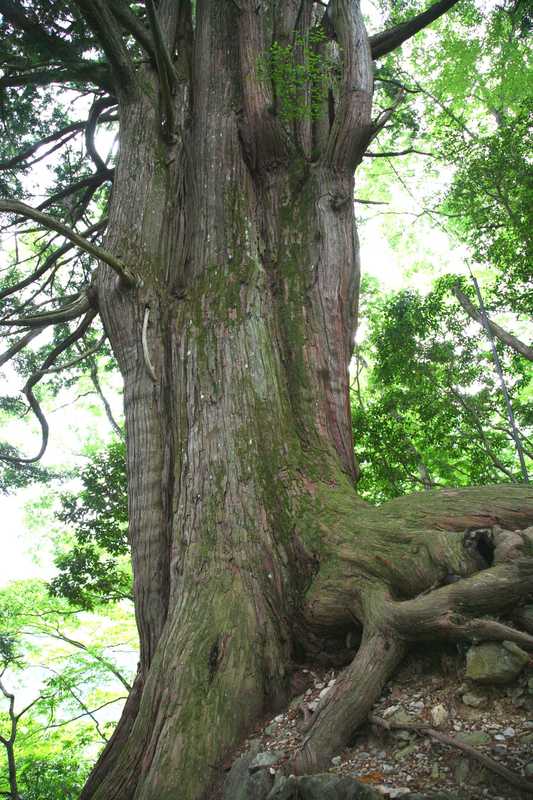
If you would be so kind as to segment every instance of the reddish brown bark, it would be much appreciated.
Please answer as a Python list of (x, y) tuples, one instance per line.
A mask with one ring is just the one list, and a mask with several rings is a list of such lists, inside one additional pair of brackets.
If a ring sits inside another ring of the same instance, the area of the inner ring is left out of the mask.
[[(97, 277), (98, 305), (124, 379), (128, 458), (130, 531), (141, 654), (140, 672), (117, 732), (102, 755), (81, 797), (87, 800), (199, 800), (218, 776), (218, 766), (266, 709), (280, 708), (289, 696), (290, 670), (297, 651), (316, 657), (327, 637), (342, 637), (357, 624), (363, 631), (362, 647), (327, 704), (317, 714), (295, 769), (318, 768), (365, 718), (374, 699), (409, 644), (401, 612), (426, 615), (426, 630), (438, 636), (441, 615), (458, 600), (452, 593), (436, 595), (437, 617), (414, 597), (437, 584), (448, 570), (467, 576), (480, 569), (474, 554), (467, 552), (460, 531), (469, 519), (523, 527), (533, 522), (532, 491), (515, 487), (424, 495), (374, 510), (357, 497), (348, 395), (348, 369), (357, 318), (359, 255), (353, 208), (353, 174), (371, 135), (372, 65), (368, 39), (357, 3), (345, 0), (333, 3), (330, 23), (342, 50), (342, 74), (335, 117), (312, 124), (308, 117), (289, 123), (276, 112), (275, 90), (257, 77), (258, 60), (271, 41), (273, 26), (287, 42), (295, 28), (305, 33), (318, 12), (312, 1), (283, 4), (198, 0), (192, 50), (182, 40), (188, 3), (160, 2), (159, 19), (171, 53), (179, 47), (178, 78), (173, 95), (175, 130), (170, 132), (156, 69), (148, 64), (118, 87), (121, 137), (106, 247), (142, 279), (142, 286), (126, 287), (102, 264)], [(529, 566), (495, 570), (494, 611), (533, 588)], [(481, 603), (474, 583), (470, 596), (473, 618)], [(354, 688), (364, 674), (366, 689), (358, 694)]]

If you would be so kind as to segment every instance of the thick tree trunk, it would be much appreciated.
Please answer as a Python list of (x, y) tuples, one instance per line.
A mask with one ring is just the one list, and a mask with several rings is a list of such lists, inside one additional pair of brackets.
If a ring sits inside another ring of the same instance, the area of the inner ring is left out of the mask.
[[(490, 568), (478, 590), (475, 577), (422, 596), (449, 572), (467, 576), (480, 569), (479, 553), (468, 550), (460, 531), (477, 524), (523, 527), (533, 522), (533, 493), (516, 487), (426, 493), (374, 510), (357, 497), (348, 396), (348, 372), (357, 311), (358, 249), (353, 210), (353, 173), (371, 133), (372, 67), (368, 42), (356, 3), (337, 2), (334, 24), (346, 58), (337, 114), (329, 127), (303, 120), (284, 125), (272, 111), (275, 99), (256, 77), (257, 58), (266, 40), (256, 2), (197, 2), (194, 50), (186, 60), (193, 82), (184, 81), (175, 97), (179, 138), (165, 143), (161, 136), (156, 75), (148, 67), (136, 95), (120, 98), (121, 148), (115, 175), (107, 247), (144, 278), (142, 287), (126, 289), (102, 266), (98, 281), (99, 307), (124, 378), (128, 457), (129, 506), (136, 609), (141, 645), (139, 674), (119, 725), (81, 795), (85, 800), (199, 800), (218, 777), (225, 754), (239, 742), (266, 709), (281, 708), (289, 697), (290, 671), (298, 652), (316, 658), (327, 640), (342, 639), (355, 627), (363, 630), (362, 647), (324, 707), (319, 709), (294, 769), (311, 770), (323, 764), (361, 722), (413, 636), (470, 635), (466, 617), (462, 627), (446, 614), (459, 605), (465, 614), (497, 610), (533, 590), (530, 562)], [(279, 40), (297, 25), (309, 27), (313, 3), (291, 4), (275, 19)], [(177, 4), (160, 3), (163, 30), (173, 31)], [(501, 639), (501, 629), (486, 634)]]

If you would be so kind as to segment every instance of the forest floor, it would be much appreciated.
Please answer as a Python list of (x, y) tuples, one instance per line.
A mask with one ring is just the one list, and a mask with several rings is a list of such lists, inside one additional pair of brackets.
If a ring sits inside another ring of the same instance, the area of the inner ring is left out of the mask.
[[(465, 656), (454, 646), (432, 652), (425, 646), (411, 653), (393, 679), (385, 687), (372, 712), (373, 716), (398, 723), (426, 724), (453, 738), (464, 742), (523, 777), (526, 764), (533, 768), (533, 698), (527, 683), (533, 678), (533, 660), (513, 685), (497, 687), (479, 687), (465, 681)], [(521, 800), (533, 797), (533, 775), (531, 779), (531, 793), (520, 791), (457, 748), (435, 741), (426, 734), (402, 729), (387, 731), (370, 723), (359, 729), (352, 745), (333, 758), (330, 769), (332, 773), (351, 776), (371, 786), (392, 800), (414, 792), (444, 792), (452, 800)], [(245, 751), (254, 739), (261, 751), (279, 751), (281, 757), (271, 770), (281, 768), (299, 746), (304, 734), (301, 729), (320, 696), (334, 684), (337, 672), (333, 670), (318, 670), (314, 668), (300, 669), (294, 677), (299, 694), (286, 711), (261, 724), (240, 750)], [(225, 766), (229, 768), (240, 753), (236, 753)], [(439, 725), (434, 725), (435, 713), (440, 715)]]

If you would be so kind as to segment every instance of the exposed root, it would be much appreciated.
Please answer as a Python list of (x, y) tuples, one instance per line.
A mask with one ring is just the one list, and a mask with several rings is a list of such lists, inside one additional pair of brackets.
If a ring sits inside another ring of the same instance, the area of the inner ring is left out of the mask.
[(406, 646), (398, 639), (386, 636), (381, 632), (374, 632), (370, 635), (365, 635), (360, 648), (350, 666), (345, 669), (328, 695), (322, 700), (314, 714), (308, 733), (296, 758), (290, 765), (290, 771), (296, 774), (306, 774), (315, 772), (329, 764), (330, 760), (350, 739), (355, 729), (365, 722), (372, 707), (380, 695), (384, 685), (399, 664), (406, 652)]
[(493, 759), (458, 739), (447, 735), (424, 724), (403, 724), (385, 720), (373, 715), (369, 717), (369, 721), (378, 726), (387, 730), (398, 729), (411, 730), (428, 736), (444, 744), (460, 749), (488, 769), (504, 778), (510, 784), (519, 789), (533, 795), (533, 783), (508, 769)]
[[(452, 584), (404, 601), (391, 600), (386, 585), (374, 583), (359, 592), (359, 612), (366, 625), (361, 645), (351, 664), (346, 668), (335, 686), (322, 700), (308, 724), (308, 731), (298, 755), (290, 765), (291, 771), (298, 774), (315, 772), (329, 764), (331, 757), (349, 742), (355, 730), (365, 722), (385, 683), (393, 673), (407, 650), (409, 643), (422, 640), (449, 639), (512, 641), (528, 650), (533, 651), (533, 635), (479, 615), (502, 612), (533, 592), (533, 559), (524, 557), (523, 549), (524, 539), (521, 534), (499, 531), (495, 539), (495, 552), (503, 541), (506, 545), (506, 559)], [(505, 770), (501, 774), (512, 782), (517, 777)], [(440, 733), (436, 732), (434, 737), (451, 744)], [(479, 545), (479, 530), (476, 530), (475, 543)], [(482, 542), (492, 542), (487, 535)], [(426, 726), (424, 730), (434, 735)]]
[(466, 638), (484, 635), (492, 639), (510, 638), (514, 641), (520, 640), (530, 648), (530, 637), (511, 628), (482, 620), (468, 621), (466, 615), (499, 613), (516, 604), (533, 591), (533, 559), (523, 559), (503, 564), (479, 572), (465, 579), (409, 601), (390, 603), (388, 609), (391, 628), (407, 640), (412, 641), (435, 637)]

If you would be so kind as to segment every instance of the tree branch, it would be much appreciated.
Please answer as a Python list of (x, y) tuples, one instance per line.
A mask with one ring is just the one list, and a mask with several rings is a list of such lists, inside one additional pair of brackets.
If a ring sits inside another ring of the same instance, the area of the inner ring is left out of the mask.
[(97, 173), (110, 173), (105, 162), (101, 157), (96, 149), (94, 138), (97, 124), (104, 110), (116, 102), (110, 97), (102, 97), (96, 99), (91, 107), (85, 129), (85, 139), (87, 152), (93, 161), (96, 167)]
[(55, 347), (44, 361), (39, 370), (31, 375), (22, 390), (41, 427), (41, 446), (37, 456), (30, 458), (18, 457), (0, 453), (0, 460), (10, 463), (34, 463), (42, 457), (47, 447), (49, 432), (48, 423), (39, 403), (33, 392), (33, 388), (46, 373), (47, 369), (53, 364), (58, 356), (85, 334), (96, 314), (96, 310), (91, 310), (86, 315), (76, 330)]
[(343, 56), (342, 60), (343, 64), (339, 103), (331, 129), (325, 154), (325, 161), (331, 165), (344, 166), (354, 169), (361, 160), (368, 144), (372, 130), (371, 117), (373, 86), (373, 65), (365, 25), (358, 2), (354, 0), (334, 0), (328, 7), (327, 15), (331, 11), (331, 19)]
[[(487, 317), (486, 321), (493, 335), (505, 344), (529, 360), (533, 362), (533, 347), (528, 346), (516, 337), (506, 331)], [(483, 320), (481, 314), (466, 295), (463, 293), (457, 284), (452, 288), (452, 292), (468, 315), (474, 320), (483, 326)]]
[(427, 151), (422, 151), (415, 148), (407, 148), (400, 151), (386, 151), (376, 152), (366, 151), (364, 156), (369, 158), (392, 157), (402, 156), (410, 154), (418, 154), (427, 156), (436, 157), (435, 154)]
[(76, 5), (94, 33), (110, 64), (117, 92), (127, 96), (132, 93), (135, 80), (135, 72), (132, 60), (126, 48), (115, 17), (111, 11), (108, 3), (104, 0), (75, 0)]
[(150, 33), (137, 17), (130, 9), (129, 5), (119, 0), (109, 0), (108, 4), (111, 12), (116, 18), (153, 59), (155, 55), (154, 43)]
[(99, 186), (113, 178), (114, 170), (108, 168), (102, 160), (103, 169), (85, 177), (56, 192), (36, 207), (38, 211), (48, 208), (59, 201), (83, 189), (92, 189), (91, 196)]
[(23, 327), (31, 329), (41, 329), (47, 326), (67, 322), (76, 319), (89, 311), (92, 307), (92, 301), (87, 291), (82, 291), (72, 300), (56, 310), (25, 317), (13, 318), (15, 319), (6, 318), (0, 321), (0, 325)]
[(59, 233), (81, 249), (107, 264), (112, 268), (127, 286), (134, 286), (139, 283), (139, 279), (122, 262), (107, 251), (89, 241), (76, 232), (53, 217), (21, 202), (14, 200), (0, 200), (0, 211), (15, 213), (38, 222), (44, 227)]
[(125, 436), (124, 431), (116, 421), (114, 417), (109, 403), (101, 387), (98, 375), (97, 365), (95, 360), (91, 359), (90, 377), (96, 392), (100, 399), (104, 408), (106, 415), (111, 426), (120, 439), (124, 440)]
[(154, 44), (154, 53), (157, 70), (160, 81), (160, 87), (164, 111), (162, 125), (167, 139), (171, 142), (175, 134), (175, 117), (172, 96), (177, 82), (177, 78), (171, 58), (164, 40), (156, 9), (152, 0), (145, 0), (149, 20)]
[(0, 88), (30, 85), (35, 86), (42, 86), (56, 83), (61, 84), (86, 83), (97, 86), (103, 90), (113, 92), (114, 88), (109, 71), (105, 66), (97, 62), (84, 61), (75, 65), (71, 64), (55, 68), (49, 68), (22, 72), (15, 75), (7, 74), (0, 78)]
[[(45, 261), (43, 265), (36, 270), (29, 276), (16, 284), (8, 287), (0, 292), (0, 300), (13, 294), (25, 288), (29, 285), (34, 282), (51, 268), (59, 259), (75, 246), (72, 242), (68, 242), (60, 247), (49, 256)], [(104, 229), (109, 219), (105, 218), (85, 230), (81, 235), (85, 237)]]
[(97, 352), (102, 346), (107, 337), (105, 333), (102, 336), (94, 346), (83, 352), (77, 357), (65, 363), (55, 367), (52, 367), (46, 370), (46, 374), (57, 373), (66, 369), (70, 369)]
[(424, 724), (396, 723), (390, 720), (385, 720), (372, 714), (368, 719), (371, 723), (387, 730), (398, 729), (411, 730), (430, 737), (446, 745), (458, 748), (490, 770), (504, 778), (510, 784), (530, 794), (533, 793), (533, 784), (529, 781), (514, 773), (493, 759), (457, 738), (449, 736)]
[(440, 0), (427, 10), (407, 21), (370, 37), (370, 42), (372, 54), (372, 58), (375, 60), (391, 52), (401, 46), (404, 42), (429, 25), (445, 13), (456, 4), (459, 0)]
[(0, 355), (0, 368), (11, 359), (15, 355), (23, 349), (32, 340), (36, 337), (47, 327), (43, 325), (32, 330), (31, 330)]

